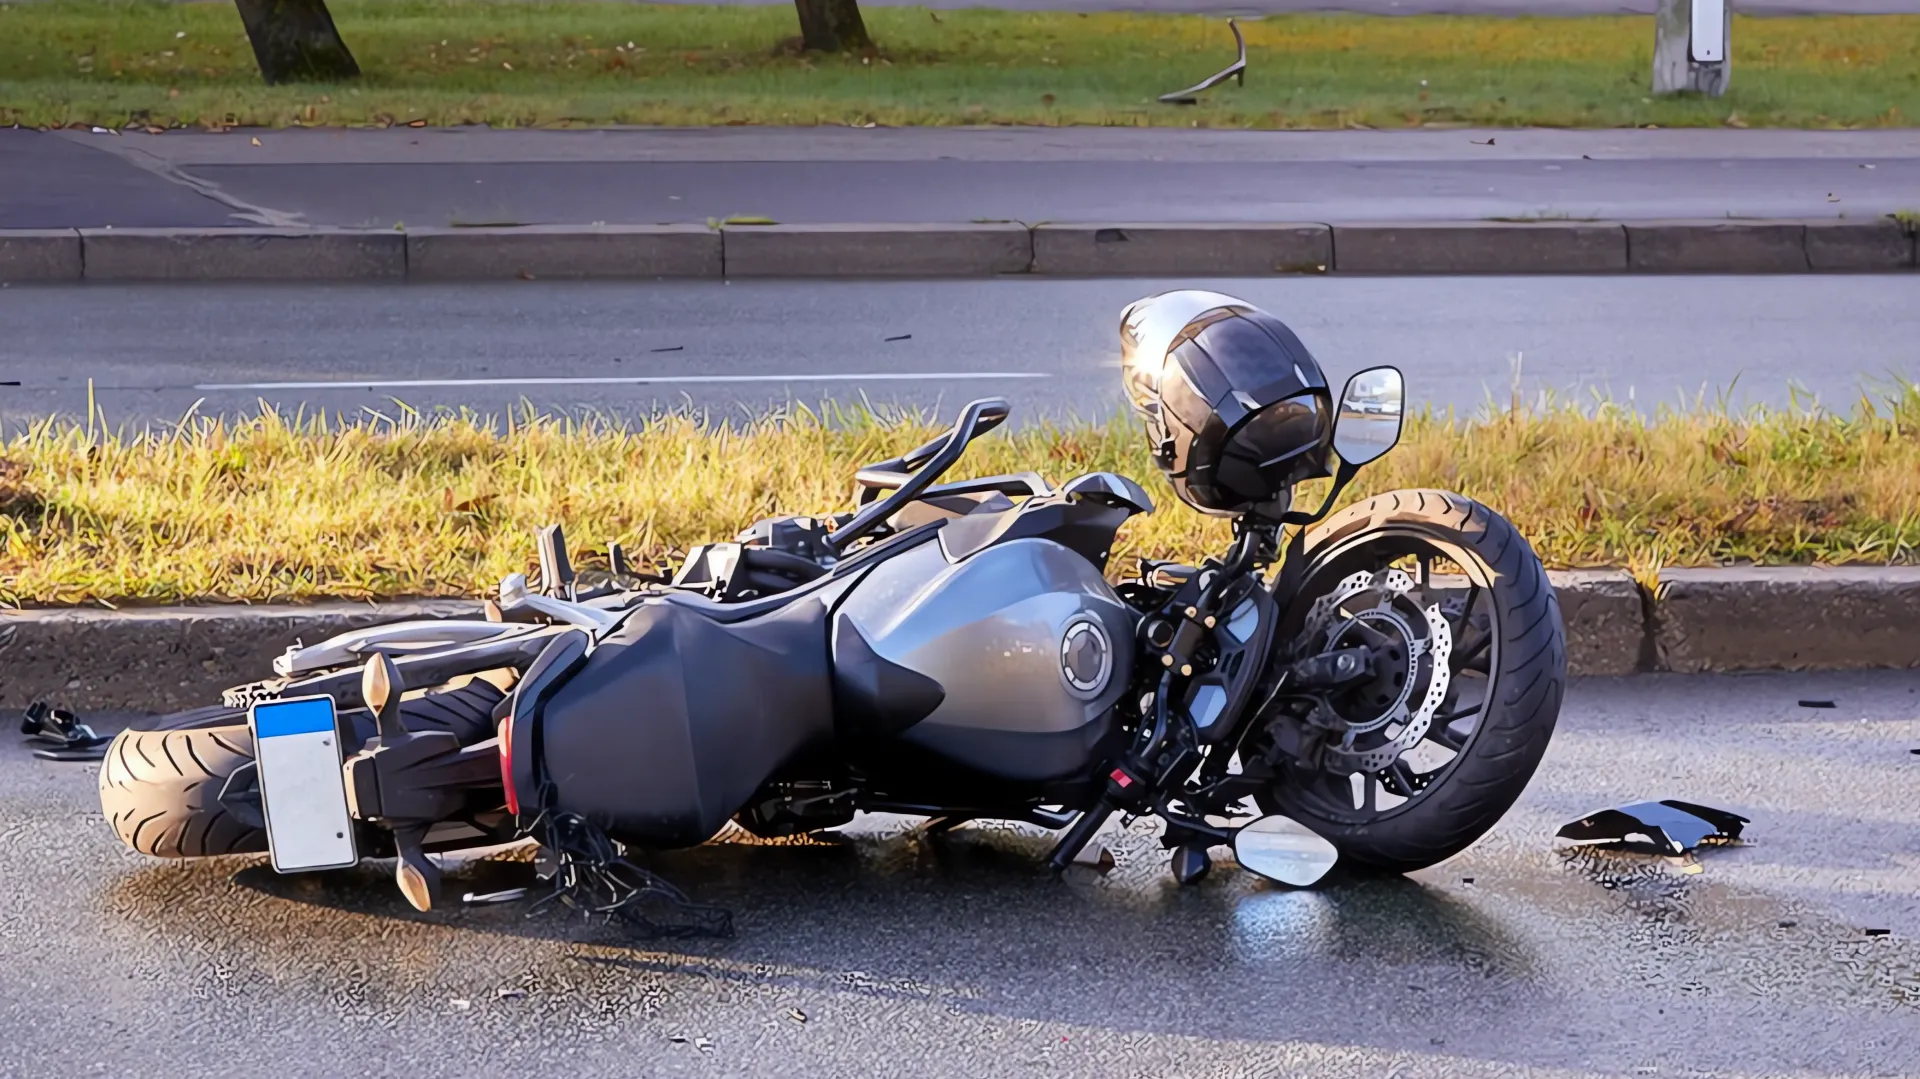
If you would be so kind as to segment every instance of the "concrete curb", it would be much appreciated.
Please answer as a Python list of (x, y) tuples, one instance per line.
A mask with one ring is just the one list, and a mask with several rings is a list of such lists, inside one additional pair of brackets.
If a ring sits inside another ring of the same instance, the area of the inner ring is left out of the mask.
[(721, 277), (723, 271), (722, 238), (719, 232), (698, 225), (612, 226), (549, 226), (424, 229), (406, 232), (406, 276), (413, 280), (568, 278)]
[(1920, 568), (1839, 568), (1668, 570), (1660, 575), (1658, 598), (1650, 605), (1655, 664), (1664, 671), (1691, 672), (1755, 668), (1813, 670), (1920, 667)]
[(1618, 273), (1628, 270), (1627, 231), (1619, 224), (1575, 222), (1435, 222), (1334, 226), (1334, 265), (1340, 272), (1465, 274)]
[(325, 280), (378, 278), (403, 279), (407, 274), (406, 236), (394, 230), (283, 229), (79, 229), (84, 279), (94, 280)]
[[(1552, 573), (1567, 633), (1570, 671), (1582, 677), (1654, 671), (1691, 673), (1763, 670), (1837, 670), (1920, 667), (1920, 567), (1675, 570), (1662, 573), (1657, 600), (1621, 571), (1573, 571)], [(430, 600), (377, 605), (233, 606), (131, 610), (68, 609), (0, 612), (0, 707), (19, 708), (39, 698), (97, 710), (174, 711), (216, 702), (222, 689), (269, 676), (271, 659), (297, 637), (310, 642), (357, 626), (415, 617), (475, 617), (481, 608), (471, 601)]]
[(297, 639), (311, 643), (353, 628), (411, 618), (481, 617), (482, 607), (478, 602), (431, 600), (399, 603), (181, 607), (126, 610), (58, 609), (0, 612), (0, 707), (21, 707), (41, 698), (91, 709), (174, 711), (218, 703), (222, 689), (272, 676), (271, 660)]
[(76, 281), (82, 279), (83, 270), (81, 240), (78, 230), (0, 230), (0, 281)]
[(743, 226), (658, 225), (568, 225), (415, 230), (179, 229), (0, 230), (0, 283), (97, 280), (439, 280), (492, 278), (961, 277), (1012, 274), (1087, 276), (1253, 276), (1269, 274), (1810, 273), (1910, 271), (1920, 264), (1914, 233), (1890, 218), (1858, 221), (1483, 221), (1386, 223), (846, 224)]
[(893, 225), (882, 228), (866, 225), (778, 225), (723, 228), (725, 275), (729, 277), (860, 277), (868, 276), (963, 277), (1027, 272), (1033, 261), (1032, 233), (1026, 226), (1015, 223)]
[(1258, 276), (1275, 273), (1325, 273), (1334, 267), (1334, 230), (1326, 225), (1306, 223), (1136, 224), (1111, 225), (1045, 224), (1034, 227), (1032, 273), (1084, 276), (1199, 274)]

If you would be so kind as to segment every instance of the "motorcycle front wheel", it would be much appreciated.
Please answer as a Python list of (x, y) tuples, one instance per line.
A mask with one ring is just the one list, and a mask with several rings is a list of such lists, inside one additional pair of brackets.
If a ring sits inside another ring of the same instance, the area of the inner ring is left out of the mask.
[(1370, 642), (1404, 637), (1376, 678), (1328, 702), (1360, 729), (1331, 766), (1306, 775), (1286, 773), (1256, 799), (1263, 811), (1289, 815), (1335, 844), (1345, 862), (1397, 874), (1431, 866), (1465, 849), (1494, 826), (1521, 794), (1547, 749), (1567, 678), (1561, 613), (1543, 566), (1530, 545), (1506, 519), (1464, 496), (1430, 489), (1386, 493), (1335, 514), (1308, 535), (1303, 587), (1288, 612), (1279, 640), (1306, 654), (1358, 642), (1344, 634), (1363, 634)]

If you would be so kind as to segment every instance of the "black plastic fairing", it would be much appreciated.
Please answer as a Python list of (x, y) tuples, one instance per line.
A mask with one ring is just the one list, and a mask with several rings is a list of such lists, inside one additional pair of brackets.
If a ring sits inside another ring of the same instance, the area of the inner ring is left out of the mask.
[(946, 695), (944, 688), (933, 679), (895, 663), (876, 653), (854, 618), (844, 612), (836, 616), (831, 645), (838, 732), (845, 736), (885, 737), (897, 735), (921, 721), (939, 707)]
[(746, 621), (723, 624), (684, 604), (665, 602), (645, 604), (596, 647), (583, 666), (549, 700), (540, 720), (540, 752), (552, 789), (552, 809), (591, 819), (613, 837), (652, 847), (693, 845), (709, 839), (784, 763), (833, 736), (825, 602), (802, 599)]
[(958, 562), (996, 544), (1024, 538), (1046, 538), (1078, 553), (1099, 568), (1104, 569), (1119, 527), (1135, 512), (1130, 507), (1065, 493), (1028, 500), (1016, 508), (998, 513), (977, 513), (948, 522), (939, 535), (942, 548), (949, 562)]
[(568, 675), (578, 668), (586, 658), (590, 637), (584, 630), (572, 629), (557, 635), (533, 662), (508, 699), (506, 743), (509, 748), (510, 779), (517, 799), (523, 804), (534, 796), (539, 784), (538, 718), (544, 705)]

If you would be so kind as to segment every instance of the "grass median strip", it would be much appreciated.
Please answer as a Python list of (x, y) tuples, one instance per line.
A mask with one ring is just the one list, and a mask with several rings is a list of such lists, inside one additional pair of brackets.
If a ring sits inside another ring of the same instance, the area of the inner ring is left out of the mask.
[[(237, 423), (193, 419), (166, 431), (107, 435), (96, 425), (46, 420), (0, 443), (0, 605), (29, 606), (480, 595), (508, 573), (532, 568), (534, 528), (559, 520), (590, 567), (614, 539), (648, 560), (668, 561), (694, 543), (728, 538), (757, 518), (779, 512), (828, 513), (848, 507), (853, 471), (930, 437), (935, 428), (919, 416), (795, 410), (731, 426), (673, 413), (634, 428), (592, 419), (423, 416), (410, 412), (346, 423), (267, 414)], [(1394, 488), (1437, 485), (1482, 499), (1513, 519), (1552, 567), (1623, 566), (1642, 573), (1677, 564), (1920, 563), (1920, 388), (1849, 411), (1665, 412), (1646, 420), (1614, 407), (1517, 410), (1470, 419), (1415, 417), (1399, 450), (1364, 472), (1353, 497)], [(1036, 469), (1055, 481), (1103, 468), (1145, 481), (1162, 507), (1124, 530), (1114, 565), (1130, 569), (1133, 555), (1194, 558), (1225, 549), (1227, 526), (1181, 507), (1151, 466), (1131, 423), (1036, 425), (976, 442), (955, 476)]]
[(1232, 42), (1221, 19), (1189, 15), (876, 8), (864, 13), (880, 50), (871, 56), (801, 56), (786, 44), (798, 31), (790, 6), (711, 7), (562, 2), (530, 4), (464, 0), (335, 0), (330, 6), (365, 75), (354, 84), (263, 87), (232, 4), (36, 0), (0, 6), (0, 123), (79, 125), (590, 124), (1071, 124), (1302, 128), (1444, 124), (1583, 126), (1899, 126), (1920, 117), (1920, 16), (1734, 19), (1732, 88), (1726, 98), (1649, 99), (1653, 20), (1645, 17), (1521, 18), (1446, 16), (1283, 15), (1245, 22), (1250, 66), (1245, 87), (1221, 87), (1190, 107), (1160, 105), (1155, 98), (1214, 72), (1232, 59)]

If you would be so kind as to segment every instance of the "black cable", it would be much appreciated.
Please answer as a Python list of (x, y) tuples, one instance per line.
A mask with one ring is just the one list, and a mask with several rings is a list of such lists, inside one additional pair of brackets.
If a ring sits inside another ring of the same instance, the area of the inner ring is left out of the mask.
[[(646, 939), (679, 939), (701, 937), (731, 938), (734, 934), (732, 913), (723, 908), (693, 902), (679, 888), (623, 857), (620, 847), (595, 824), (577, 814), (546, 812), (532, 826), (541, 832), (540, 842), (558, 858), (553, 891), (532, 903), (527, 912), (530, 917), (556, 902), (591, 916), (600, 915), (618, 919)], [(644, 908), (649, 905), (667, 910), (671, 916), (663, 921), (650, 916)]]

